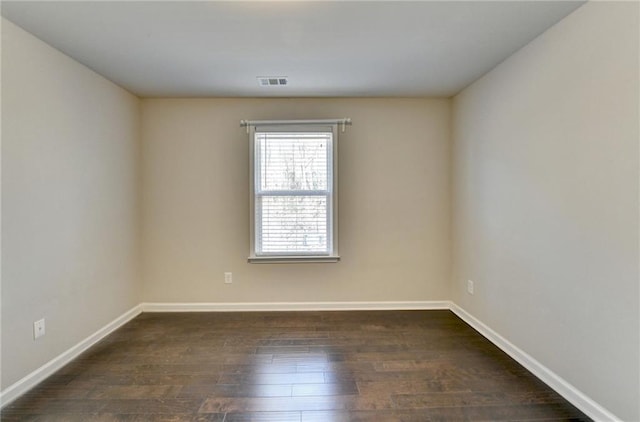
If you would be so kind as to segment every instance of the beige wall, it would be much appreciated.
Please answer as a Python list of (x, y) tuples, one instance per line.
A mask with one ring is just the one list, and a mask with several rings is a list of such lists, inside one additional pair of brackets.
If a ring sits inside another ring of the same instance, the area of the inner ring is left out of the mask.
[[(3, 389), (76, 344), (139, 302), (138, 269), (138, 222), (139, 100), (120, 88), (3, 19), (2, 24), (2, 334), (2, 384)], [(46, 337), (33, 341), (33, 321), (46, 317)]]
[[(143, 101), (143, 206), (144, 300), (152, 302), (269, 302), (310, 301), (396, 301), (443, 300), (449, 297), (450, 262), (449, 225), (450, 214), (449, 147), (450, 100), (399, 99), (159, 99)], [(341, 262), (317, 264), (247, 264), (249, 249), (249, 161), (247, 133), (238, 126), (241, 119), (339, 118), (351, 117), (354, 123), (339, 139), (339, 218)], [(234, 284), (224, 285), (224, 271), (233, 271)]]
[[(459, 94), (454, 101), (453, 204), (453, 300), (570, 383), (626, 421), (639, 420), (639, 347), (638, 192), (639, 187), (638, 152), (639, 127), (638, 3), (605, 3), (588, 3)], [(465, 289), (467, 279), (475, 280), (475, 295), (468, 295)]]

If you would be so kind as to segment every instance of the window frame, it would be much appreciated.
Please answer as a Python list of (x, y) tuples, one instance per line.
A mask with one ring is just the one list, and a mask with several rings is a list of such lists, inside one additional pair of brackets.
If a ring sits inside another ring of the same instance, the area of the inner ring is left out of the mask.
[[(315, 262), (338, 262), (340, 258), (338, 251), (338, 124), (302, 122), (298, 123), (288, 121), (284, 123), (271, 123), (267, 125), (258, 124), (249, 126), (250, 184), (249, 206), (250, 210), (250, 250), (248, 262), (253, 263), (292, 263)], [(331, 169), (331, 174), (327, 176), (331, 181), (330, 205), (327, 210), (329, 214), (327, 218), (330, 223), (331, 249), (328, 254), (324, 255), (302, 253), (289, 255), (281, 254), (257, 254), (257, 215), (256, 208), (257, 202), (256, 179), (257, 156), (256, 151), (256, 134), (266, 132), (332, 132), (331, 152), (329, 158), (332, 162)]]

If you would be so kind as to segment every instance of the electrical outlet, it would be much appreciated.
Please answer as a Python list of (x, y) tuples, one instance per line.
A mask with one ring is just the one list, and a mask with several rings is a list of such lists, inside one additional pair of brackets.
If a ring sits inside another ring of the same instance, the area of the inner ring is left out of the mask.
[(233, 282), (232, 277), (232, 273), (230, 272), (225, 272), (224, 275), (224, 280), (225, 284), (231, 284)]
[(467, 292), (472, 295), (474, 294), (474, 282), (472, 280), (468, 280), (467, 283)]
[(34, 340), (35, 340), (45, 335), (45, 320), (44, 318), (42, 319), (34, 322)]

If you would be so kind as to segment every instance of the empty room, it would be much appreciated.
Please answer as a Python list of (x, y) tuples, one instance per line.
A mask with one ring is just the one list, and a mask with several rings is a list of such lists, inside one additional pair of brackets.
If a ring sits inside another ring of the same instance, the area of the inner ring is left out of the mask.
[(633, 1), (1, 1), (1, 197), (0, 420), (5, 421), (640, 421), (640, 3)]

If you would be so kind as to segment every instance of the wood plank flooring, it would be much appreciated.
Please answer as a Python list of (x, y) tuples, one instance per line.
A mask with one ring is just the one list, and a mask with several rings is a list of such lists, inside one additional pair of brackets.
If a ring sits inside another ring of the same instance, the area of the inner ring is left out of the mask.
[(2, 411), (2, 421), (277, 421), (281, 422), (404, 421), (589, 421), (587, 417), (481, 336), (449, 311), (368, 311), (361, 312), (161, 313), (144, 313), (131, 321)]

